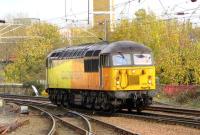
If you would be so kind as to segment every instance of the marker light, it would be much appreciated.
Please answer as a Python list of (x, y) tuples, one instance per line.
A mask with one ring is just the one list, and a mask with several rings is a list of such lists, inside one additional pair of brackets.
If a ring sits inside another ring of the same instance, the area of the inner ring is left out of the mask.
[(148, 76), (148, 83), (151, 84), (152, 84), (152, 76)]
[(133, 70), (132, 69), (132, 73), (135, 73), (137, 71)]
[(120, 84), (119, 77), (117, 77), (116, 80), (116, 84), (119, 85)]

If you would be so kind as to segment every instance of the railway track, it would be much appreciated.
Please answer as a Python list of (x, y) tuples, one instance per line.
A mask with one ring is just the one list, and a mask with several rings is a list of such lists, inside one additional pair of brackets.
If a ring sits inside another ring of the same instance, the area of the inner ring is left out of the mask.
[[(181, 108), (177, 106), (172, 106), (167, 104), (159, 103), (156, 102), (155, 104), (146, 108), (145, 109), (141, 114), (133, 113), (128, 113), (128, 111), (123, 111), (119, 113), (117, 113), (114, 115), (121, 117), (137, 118), (139, 119), (150, 120), (154, 121), (167, 123), (172, 124), (178, 124), (182, 125), (196, 128), (200, 129), (200, 110), (191, 109), (187, 109)], [(161, 111), (161, 115), (160, 113)]]
[[(26, 104), (31, 104), (35, 106), (38, 106), (48, 112), (52, 114), (54, 118), (55, 118), (61, 121), (67, 125), (69, 127), (80, 134), (90, 135), (91, 134), (109, 134), (113, 135), (114, 134), (133, 135), (137, 135), (137, 133), (134, 133), (125, 129), (102, 121), (91, 117), (91, 116), (81, 113), (65, 108), (61, 108), (60, 107), (60, 112), (54, 112), (53, 109), (59, 110), (55, 105), (49, 104), (49, 102), (48, 101), (44, 102), (39, 101), (39, 99), (35, 100), (35, 98), (32, 100), (31, 101), (32, 97), (27, 97), (27, 100), (23, 95), (23, 99), (20, 99), (20, 97), (16, 96), (9, 97), (5, 96), (4, 97), (5, 100), (9, 100), (13, 102), (20, 102)], [(74, 117), (73, 119), (72, 116), (78, 115), (77, 116), (82, 118), (87, 124), (87, 126), (83, 126), (83, 128), (81, 128), (80, 122), (75, 122), (80, 124), (76, 125), (75, 125), (74, 121), (76, 121)], [(73, 114), (72, 115), (68, 115), (71, 114)], [(70, 122), (73, 121), (72, 123)]]
[(0, 94), (0, 97), (5, 98), (11, 98), (24, 99), (29, 100), (27, 99), (34, 100), (45, 101), (49, 101), (48, 97), (35, 96), (31, 96), (19, 95), (3, 94)]
[[(120, 112), (118, 112), (112, 115), (112, 116), (121, 117), (126, 117), (135, 119), (135, 118), (144, 120), (148, 120), (165, 123), (172, 124), (177, 124), (186, 126), (200, 129), (200, 112), (199, 110), (189, 109), (176, 108), (170, 107), (152, 106), (148, 108), (143, 112), (139, 114), (136, 112), (129, 113), (127, 110), (124, 110)], [(102, 116), (106, 115), (110, 115), (100, 112), (95, 112), (95, 114)], [(83, 113), (87, 113), (91, 115), (91, 111), (83, 111)], [(165, 113), (160, 113), (160, 112), (164, 112)]]
[[(198, 110), (186, 109), (177, 108), (165, 106), (155, 106), (157, 105), (147, 108), (148, 111), (153, 111), (151, 112), (144, 112), (140, 114), (134, 113), (129, 113), (125, 112), (113, 114), (113, 116), (122, 117), (134, 118), (159, 122), (171, 124), (177, 124), (196, 128), (200, 129), (200, 118), (196, 116), (200, 116), (200, 112)], [(90, 123), (90, 126), (85, 126), (84, 128), (78, 129), (76, 128), (78, 127), (74, 124), (70, 123), (70, 125), (68, 122), (68, 126), (72, 128), (73, 130), (78, 130), (80, 134), (100, 134), (100, 131), (105, 130), (111, 129), (113, 130), (108, 133), (111, 134), (129, 134), (127, 135), (137, 134), (130, 131), (128, 131), (122, 128), (99, 120), (92, 117), (92, 113), (88, 113), (83, 111), (77, 110), (79, 111), (73, 111), (69, 109), (63, 108), (62, 108), (63, 113), (59, 114), (54, 114), (54, 117), (61, 120), (67, 120), (69, 123), (69, 119), (63, 117), (66, 117), (66, 112), (73, 112), (80, 115), (88, 122), (86, 123)], [(53, 108), (58, 108), (54, 105), (50, 104), (48, 100), (40, 102), (39, 99), (35, 100), (36, 99), (30, 100), (33, 98), (31, 97), (26, 97), (29, 98), (25, 100), (23, 96), (23, 102), (32, 102), (35, 106), (35, 104), (46, 106), (50, 106)], [(160, 114), (156, 112), (161, 112), (168, 113), (185, 115), (187, 116), (177, 116), (165, 114)], [(102, 115), (101, 112), (100, 115)], [(12, 99), (14, 98), (13, 96)], [(41, 100), (43, 99), (42, 97)], [(100, 113), (95, 113), (98, 114)], [(76, 120), (71, 120), (74, 121)]]
[[(118, 126), (107, 123), (98, 119), (97, 119), (85, 114), (81, 114), (84, 116), (87, 118), (88, 118), (88, 120), (92, 123), (97, 124), (101, 126), (102, 126), (103, 130), (105, 128), (112, 129), (114, 130), (107, 134), (117, 133), (115, 134), (126, 135), (139, 135), (137, 134), (132, 132), (127, 130), (127, 129), (122, 128)], [(98, 130), (97, 128), (96, 130)]]
[[(192, 116), (179, 116), (167, 114), (158, 114), (157, 111), (159, 110), (156, 110), (156, 112), (142, 112), (141, 114), (133, 113), (127, 113), (127, 111), (114, 114), (115, 116), (120, 117), (136, 118), (138, 119), (149, 120), (153, 121), (166, 123), (171, 124), (177, 124), (186, 126), (200, 129), (200, 117)], [(164, 111), (163, 109), (162, 111)], [(192, 114), (191, 112), (190, 114)]]
[(200, 110), (189, 109), (179, 108), (172, 107), (168, 106), (152, 105), (154, 106), (150, 106), (145, 109), (145, 110), (156, 111), (162, 112), (173, 113), (178, 114), (189, 115), (196, 116), (200, 116)]
[[(13, 103), (6, 103), (5, 106), (10, 106), (9, 108), (11, 109), (7, 110), (3, 110), (5, 111), (5, 117), (8, 118), (10, 117), (10, 113), (12, 112), (12, 117), (16, 119), (15, 122), (8, 122), (7, 124), (3, 124), (0, 126), (1, 130), (1, 132), (0, 134), (8, 134), (6, 133), (14, 131), (16, 128), (20, 127), (25, 124), (30, 124), (31, 119), (33, 119), (33, 116), (40, 116), (35, 118), (37, 118), (42, 117), (39, 119), (46, 121), (47, 118), (48, 120), (48, 126), (44, 127), (40, 129), (40, 128), (36, 130), (32, 129), (35, 131), (38, 133), (39, 133), (41, 129), (45, 131), (47, 135), (53, 135), (55, 132), (55, 128), (56, 122), (53, 116), (48, 112), (38, 107), (32, 105), (28, 105), (31, 111), (23, 109), (22, 111), (21, 109), (21, 114), (18, 112), (20, 112), (20, 108), (19, 104)], [(22, 117), (26, 118), (26, 120), (21, 120), (23, 119)], [(30, 111), (31, 115), (28, 115)], [(28, 114), (26, 115), (20, 115), (22, 114)], [(44, 116), (45, 120), (43, 118)], [(22, 105), (21, 103), (20, 105)], [(33, 114), (35, 115), (32, 115)], [(49, 129), (46, 129), (47, 128)], [(3, 133), (2, 132), (3, 130)]]
[(41, 112), (46, 114), (52, 122), (52, 125), (48, 133), (48, 135), (54, 135), (56, 130), (56, 121), (53, 115), (46, 111), (41, 108), (37, 107), (38, 106), (29, 105), (28, 106), (37, 110), (41, 111)]
[[(166, 113), (168, 114), (162, 114), (155, 112), (143, 112), (139, 114), (136, 112), (129, 113), (128, 111), (122, 111), (114, 114), (112, 114), (112, 116), (117, 117), (124, 117), (134, 119), (150, 120), (151, 121), (164, 123), (176, 125), (176, 124), (181, 125), (188, 126), (186, 127), (191, 127), (195, 128), (200, 129), (200, 117), (192, 116), (188, 116), (178, 115), (178, 116), (173, 114), (173, 115)], [(109, 114), (105, 114), (101, 112), (95, 112), (95, 115), (93, 116), (100, 116), (111, 115)], [(87, 114), (92, 115), (92, 113), (88, 111), (82, 111), (82, 112)]]
[[(87, 119), (84, 117), (78, 114), (73, 112), (69, 112), (65, 113), (58, 112), (58, 109), (54, 108), (57, 106), (49, 104), (48, 101), (46, 103), (42, 101), (36, 101), (34, 97), (33, 99), (35, 100), (31, 100), (32, 97), (28, 97), (28, 99), (24, 99), (24, 97), (21, 99), (12, 99), (14, 98), (18, 98), (16, 96), (12, 96), (12, 98), (7, 98), (9, 97), (3, 98), (6, 100), (10, 102), (18, 103), (19, 104), (26, 105), (31, 107), (36, 108), (43, 110), (49, 114), (55, 119), (60, 122), (65, 126), (76, 132), (77, 134), (86, 135), (90, 135), (91, 133), (91, 126)], [(75, 117), (73, 116), (77, 116), (81, 118), (84, 122), (81, 122), (85, 124), (84, 127), (88, 127), (85, 129), (80, 125), (76, 125), (68, 121), (70, 117), (71, 119), (74, 118), (73, 120), (75, 120)], [(53, 110), (56, 109), (57, 111)], [(55, 132), (52, 134), (51, 135), (53, 135)], [(47, 134), (49, 135), (51, 134)]]

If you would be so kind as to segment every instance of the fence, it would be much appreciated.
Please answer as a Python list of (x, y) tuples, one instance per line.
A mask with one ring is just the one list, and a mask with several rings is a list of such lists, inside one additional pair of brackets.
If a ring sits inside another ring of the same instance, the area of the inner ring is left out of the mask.
[(0, 94), (6, 94), (21, 95), (34, 95), (34, 93), (31, 87), (29, 88), (23, 86), (23, 84), (15, 83), (2, 83), (4, 84), (0, 84)]
[(169, 96), (173, 96), (177, 95), (181, 93), (189, 92), (194, 93), (199, 93), (200, 91), (200, 85), (180, 85), (164, 84), (157, 84), (156, 93), (164, 94)]

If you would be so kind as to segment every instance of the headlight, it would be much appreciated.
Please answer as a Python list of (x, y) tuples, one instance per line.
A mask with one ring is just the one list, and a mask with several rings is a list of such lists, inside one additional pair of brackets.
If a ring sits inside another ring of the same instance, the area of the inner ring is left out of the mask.
[(118, 81), (116, 81), (116, 84), (119, 85), (121, 83)]
[(148, 83), (151, 84), (152, 84), (152, 80), (149, 80)]
[(148, 83), (151, 84), (152, 84), (152, 76), (148, 76)]
[(120, 84), (120, 80), (118, 76), (116, 79), (116, 85), (119, 85)]

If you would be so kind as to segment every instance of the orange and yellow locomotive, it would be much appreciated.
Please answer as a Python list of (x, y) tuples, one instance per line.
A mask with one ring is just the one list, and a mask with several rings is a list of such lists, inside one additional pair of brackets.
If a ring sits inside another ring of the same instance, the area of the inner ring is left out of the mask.
[(149, 94), (155, 90), (155, 68), (153, 64), (152, 51), (148, 47), (131, 41), (120, 41), (111, 43), (106, 42), (68, 47), (55, 50), (48, 55), (47, 60), (47, 74), (48, 86), (47, 91), (49, 95), (49, 98), (54, 104), (70, 106), (77, 105), (91, 109), (110, 111), (126, 108), (130, 110), (135, 109), (140, 112), (145, 107), (152, 103), (152, 96)]

